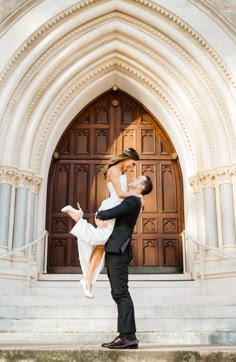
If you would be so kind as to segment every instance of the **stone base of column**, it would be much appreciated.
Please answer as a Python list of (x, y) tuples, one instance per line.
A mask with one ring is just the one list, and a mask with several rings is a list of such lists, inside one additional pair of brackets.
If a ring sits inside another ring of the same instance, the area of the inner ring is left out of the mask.
[[(2, 295), (16, 295), (18, 291), (22, 295), (27, 295), (28, 291), (27, 289), (28, 281), (28, 265), (27, 260), (22, 260), (18, 262), (15, 260), (0, 260), (0, 286)], [(32, 261), (29, 273), (30, 277), (29, 282), (29, 286), (34, 285), (38, 277), (38, 272), (36, 262)]]
[[(6, 257), (8, 258), (0, 259), (0, 268), (4, 267), (5, 268), (10, 267), (11, 263), (11, 259), (10, 257)], [(8, 253), (8, 248), (6, 246), (2, 246), (1, 244), (0, 249), (0, 256), (3, 255), (4, 255)]]
[(20, 270), (18, 273), (17, 278), (19, 279), (16, 279), (16, 275), (13, 274), (8, 271), (2, 272), (2, 270), (0, 270), (0, 287), (2, 292), (1, 295), (4, 296), (28, 295), (27, 285), (27, 281), (26, 280), (25, 275), (20, 274)]
[[(223, 296), (230, 295), (236, 295), (236, 290), (234, 286), (236, 282), (236, 259), (222, 258), (217, 257), (211, 252), (207, 257), (203, 264), (203, 269), (198, 258), (194, 263), (194, 269), (193, 278), (197, 280), (201, 280), (202, 276), (202, 269), (203, 271), (203, 277), (205, 288), (205, 295), (219, 295)], [(230, 253), (232, 256), (232, 251)]]
[[(235, 257), (236, 258), (236, 245), (225, 245), (224, 247), (223, 245), (222, 251), (227, 254)], [(235, 260), (236, 263), (236, 259)]]
[(226, 272), (221, 274), (218, 278), (206, 279), (205, 282), (205, 295), (209, 295), (209, 296), (213, 295), (218, 296), (225, 296), (226, 298), (230, 296), (236, 296), (236, 291), (234, 287), (234, 286), (236, 282), (236, 271), (233, 276), (232, 273), (226, 273)]

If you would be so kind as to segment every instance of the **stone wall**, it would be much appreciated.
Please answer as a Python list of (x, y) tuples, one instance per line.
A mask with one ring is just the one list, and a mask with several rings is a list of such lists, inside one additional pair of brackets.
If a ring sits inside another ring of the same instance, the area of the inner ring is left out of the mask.
[(219, 0), (205, 0), (204, 2), (212, 7), (222, 16), (235, 28), (236, 28), (236, 5), (235, 0), (223, 0), (225, 1)]
[(22, 5), (25, 4), (29, 3), (31, 1), (25, 0), (7, 0), (9, 1), (4, 0), (0, 0), (0, 23), (5, 19), (18, 8)]

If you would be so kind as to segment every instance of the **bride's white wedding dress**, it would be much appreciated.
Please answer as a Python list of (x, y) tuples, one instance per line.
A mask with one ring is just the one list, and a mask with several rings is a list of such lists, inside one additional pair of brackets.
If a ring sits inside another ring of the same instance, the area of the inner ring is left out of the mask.
[[(109, 225), (105, 228), (95, 227), (84, 219), (82, 217), (74, 226), (70, 233), (77, 237), (80, 263), (82, 271), (84, 278), (86, 277), (88, 270), (90, 262), (91, 255), (96, 245), (104, 245), (107, 241), (111, 234), (113, 230), (115, 222), (115, 219), (110, 219), (105, 222)], [(114, 188), (112, 182), (108, 182), (107, 185), (110, 195), (110, 197), (104, 200), (99, 208), (99, 211), (108, 209), (118, 205), (122, 202), (123, 199), (119, 198), (116, 193)], [(102, 270), (104, 266), (105, 257), (105, 253), (104, 251), (101, 261), (97, 267), (94, 273), (93, 278), (93, 283), (95, 282), (99, 274)], [(121, 175), (119, 179), (122, 191), (127, 191), (127, 180), (126, 175)]]

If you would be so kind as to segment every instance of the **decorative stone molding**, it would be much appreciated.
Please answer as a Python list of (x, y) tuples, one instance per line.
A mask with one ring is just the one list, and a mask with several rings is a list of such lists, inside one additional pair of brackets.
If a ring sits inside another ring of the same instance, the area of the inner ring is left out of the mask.
[(30, 171), (20, 170), (15, 167), (9, 166), (0, 166), (0, 184), (7, 184), (14, 185), (17, 187), (25, 187), (31, 189), (33, 193), (38, 193), (40, 186), (42, 182), (42, 178), (36, 175), (32, 172)]
[[(20, 87), (22, 91), (23, 82), (30, 78), (30, 73), (35, 72), (52, 53), (60, 48), (64, 41), (63, 45), (83, 33), (83, 32), (96, 24), (116, 18), (126, 21), (143, 29), (168, 44), (184, 57), (187, 61), (192, 63), (197, 71), (205, 79), (207, 76), (193, 59), (189, 56), (185, 50), (179, 47), (176, 43), (153, 27), (126, 14), (122, 14), (118, 12), (110, 13), (98, 18), (99, 19), (92, 19), (84, 25), (84, 24), (69, 33), (58, 41), (40, 57), (30, 69), (30, 72), (27, 73), (24, 80), (22, 80)], [(58, 72), (62, 72), (71, 62), (75, 62), (77, 57), (81, 58), (82, 54), (92, 50), (95, 44), (85, 47), (74, 56), (71, 57), (58, 68), (44, 85), (44, 86), (36, 96), (29, 109), (22, 125), (15, 150), (15, 162), (20, 153), (19, 150), (19, 144), (21, 144), (22, 135), (24, 134), (25, 126), (32, 113), (43, 94), (53, 80), (58, 78)], [(192, 94), (191, 98), (203, 122), (205, 122), (205, 127), (212, 146), (211, 148), (214, 154), (216, 149), (214, 137), (211, 133), (211, 129), (207, 124), (207, 118), (200, 106), (197, 103), (196, 97)], [(50, 23), (53, 30), (55, 23), (60, 19), (65, 21), (67, 17), (73, 14), (75, 15), (79, 8), (88, 6), (97, 1), (91, 1), (82, 3), (78, 6), (73, 6), (70, 10), (66, 9), (64, 13), (64, 19), (61, 14), (56, 17), (54, 22)], [(155, 5), (152, 2), (136, 0), (143, 6), (148, 7), (148, 9), (160, 13), (160, 15), (167, 17), (169, 16), (172, 21), (176, 21), (177, 17), (170, 16), (169, 12), (163, 9), (159, 6)], [(18, 98), (19, 89), (17, 89), (9, 104), (6, 114), (5, 124), (7, 124), (7, 118), (11, 113), (11, 109), (10, 109)], [(49, 23), (48, 26), (41, 31), (40, 36), (46, 36), (50, 28)], [(220, 104), (221, 110), (223, 113), (224, 105), (219, 103), (221, 98), (217, 96), (218, 100), (216, 104)], [(190, 88), (185, 84), (185, 89), (189, 95)], [(174, 76), (180, 85), (178, 77), (176, 71)], [(152, 57), (157, 58), (157, 54), (153, 52)], [(183, 22), (177, 21), (178, 25), (183, 24)], [(179, 116), (177, 121), (183, 122)], [(143, 44), (137, 47), (145, 48)], [(210, 84), (209, 78), (205, 80)], [(146, 53), (150, 53), (147, 47)], [(34, 42), (32, 38), (31, 46)], [(135, 44), (131, 41), (131, 45)], [(223, 119), (227, 120), (227, 116)], [(186, 129), (182, 132), (186, 133)], [(188, 142), (190, 146), (192, 142)]]
[(14, 167), (8, 166), (0, 166), (0, 184), (7, 184), (14, 185), (18, 176), (18, 169)]
[(64, 10), (56, 16), (52, 18), (28, 38), (24, 44), (17, 50), (5, 68), (3, 73), (1, 74), (0, 81), (0, 85), (1, 87), (1, 82), (7, 78), (8, 74), (12, 67), (14, 67), (16, 62), (20, 60), (24, 57), (24, 53), (34, 46), (38, 42), (39, 42), (41, 37), (44, 37), (57, 28), (61, 24), (67, 21), (72, 17), (79, 13), (83, 9), (90, 6), (94, 6), (97, 3), (102, 2), (102, 0), (85, 0)]
[(29, 12), (31, 8), (38, 4), (41, 0), (12, 0), (8, 2), (4, 0), (0, 0), (0, 31), (1, 37), (8, 30), (17, 19), (21, 18), (25, 13)]
[(213, 18), (213, 20), (219, 24), (220, 24), (220, 26), (224, 28), (233, 39), (235, 39), (236, 33), (236, 8), (235, 1), (233, 0), (227, 0), (227, 4), (225, 1), (219, 0), (187, 0), (192, 3), (196, 6), (200, 8), (206, 13)]
[(46, 138), (52, 124), (54, 124), (58, 116), (76, 94), (83, 89), (97, 77), (101, 76), (109, 71), (109, 69), (116, 69), (123, 73), (131, 75), (132, 79), (137, 79), (138, 82), (144, 84), (146, 88), (148, 88), (164, 102), (183, 129), (184, 138), (187, 145), (188, 150), (191, 155), (193, 165), (196, 165), (196, 156), (188, 130), (178, 110), (170, 101), (170, 99), (157, 82), (149, 77), (140, 70), (121, 59), (117, 57), (110, 61), (102, 63), (96, 68), (90, 72), (86, 69), (86, 74), (82, 74), (82, 75), (60, 98), (50, 117), (47, 118), (47, 125), (42, 121), (38, 133), (38, 137), (33, 149), (30, 167), (39, 173), (40, 160), (42, 151)]
[(7, 184), (14, 185), (17, 187), (24, 187), (32, 190), (32, 192), (37, 193), (38, 193), (40, 186), (42, 182), (42, 178), (38, 176), (37, 176), (32, 172), (30, 171), (20, 170), (14, 167), (8, 166), (0, 166), (0, 184)]
[[(2, 80), (6, 77), (8, 72), (14, 65), (16, 61), (24, 56), (25, 51), (35, 43), (39, 41), (38, 37), (39, 38), (49, 33), (59, 26), (61, 22), (67, 21), (74, 16), (83, 10), (87, 7), (93, 7), (99, 3), (103, 0), (85, 0), (64, 10), (56, 16), (52, 18), (33, 34), (13, 56), (6, 67), (4, 72), (2, 75)], [(222, 60), (214, 51), (204, 39), (193, 29), (190, 26), (177, 16), (169, 11), (169, 10), (158, 5), (151, 1), (147, 0), (135, 0), (135, 2), (150, 12), (151, 11), (155, 13), (160, 17), (168, 18), (168, 21), (174, 23), (176, 26), (181, 28), (199, 43), (209, 54), (217, 63), (219, 67), (219, 70), (224, 71), (225, 74), (234, 85), (235, 83), (225, 64)], [(136, 19), (136, 24), (141, 22)]]
[[(114, 34), (104, 38), (99, 43), (97, 42), (77, 52), (67, 60), (60, 65), (45, 82), (31, 103), (26, 115), (22, 123), (21, 134), (24, 134), (25, 126), (30, 118), (33, 111), (51, 83), (61, 75), (65, 69), (89, 51), (94, 48), (99, 44), (102, 45), (114, 39)], [(176, 109), (171, 104), (168, 96), (164, 95), (158, 84), (152, 79), (150, 79), (142, 72), (126, 62), (114, 58), (113, 62), (109, 65), (120, 71), (125, 72), (138, 79), (138, 81), (148, 86), (157, 93), (166, 102), (168, 102), (167, 106), (174, 112), (178, 119), (178, 123), (182, 126), (184, 135), (189, 134), (180, 114), (178, 114)], [(178, 83), (183, 85), (184, 80), (176, 70), (168, 64), (168, 62), (158, 57), (156, 53), (150, 50), (149, 48), (142, 45), (137, 42), (130, 39), (128, 40), (120, 34), (117, 38), (149, 55), (154, 59), (157, 59), (164, 68), (175, 78)], [(79, 87), (88, 85), (90, 81), (96, 77), (100, 76), (104, 69), (110, 70), (105, 63), (99, 66), (101, 67), (90, 71), (90, 74), (84, 74), (85, 79), (80, 79), (78, 84), (73, 86), (73, 88), (67, 90), (67, 92), (72, 98), (78, 91)], [(206, 116), (198, 103), (196, 98), (192, 93), (190, 96), (191, 90), (185, 82), (184, 87), (189, 96), (193, 101), (193, 103), (201, 116), (202, 121), (205, 120), (205, 124), (207, 121)], [(61, 108), (57, 107), (54, 111), (54, 120), (65, 104), (63, 99), (60, 100)], [(21, 136), (19, 136), (17, 144), (15, 148), (15, 160), (19, 152), (19, 145), (21, 145)], [(194, 160), (196, 159), (192, 148), (192, 143), (189, 139), (188, 143), (188, 147), (191, 151)], [(214, 142), (214, 136), (209, 136), (212, 142)], [(205, 128), (210, 132), (210, 126)], [(49, 127), (44, 125), (44, 129)], [(67, 94), (66, 98), (68, 98)], [(37, 168), (36, 172), (38, 172)]]
[(31, 188), (33, 183), (34, 175), (31, 171), (20, 170), (18, 173), (16, 180), (16, 187), (19, 188), (21, 187), (29, 189)]
[(39, 192), (40, 187), (42, 183), (42, 178), (38, 176), (34, 176), (31, 187), (32, 192), (36, 194)]
[(199, 177), (193, 176), (195, 177), (191, 177), (189, 180), (189, 183), (192, 188), (193, 188), (194, 192), (195, 195), (196, 193), (200, 192), (200, 184), (198, 178)]
[(199, 178), (199, 182), (202, 188), (213, 187), (215, 187), (215, 179), (214, 174), (210, 173), (212, 172), (206, 172), (208, 173), (200, 174), (198, 180)]
[(216, 183), (217, 185), (229, 183), (232, 183), (232, 177), (234, 173), (234, 170), (230, 168), (225, 168), (227, 169), (222, 168), (215, 170), (215, 175)]
[(200, 188), (209, 187), (214, 187), (217, 185), (228, 183), (232, 183), (232, 177), (236, 175), (236, 165), (232, 165), (230, 166), (224, 166), (220, 167), (210, 170), (204, 172), (200, 172), (190, 178), (189, 179), (189, 184), (194, 188), (194, 192), (199, 192)]
[[(219, 107), (221, 113), (224, 117), (224, 121), (227, 125), (227, 135), (231, 140), (230, 144), (235, 147), (232, 153), (236, 155), (236, 144), (233, 139), (234, 132), (231, 132), (232, 126), (228, 114), (222, 101), (222, 97), (218, 93), (214, 84), (206, 73), (187, 51), (178, 45), (177, 43), (154, 27), (145, 22), (138, 19), (130, 14), (123, 14), (119, 11), (115, 11), (110, 13), (89, 21), (70, 31), (42, 53), (26, 74), (15, 90), (6, 110), (3, 121), (0, 126), (0, 133), (7, 132), (7, 126), (13, 109), (18, 101), (20, 96), (29, 80), (43, 65), (46, 60), (51, 57), (54, 52), (58, 52), (61, 47), (98, 25), (113, 19), (117, 19), (128, 23), (143, 30), (147, 33), (166, 44), (173, 49), (181, 56), (208, 85), (215, 100)], [(32, 49), (38, 41), (42, 40), (57, 27), (69, 20), (69, 18), (78, 15), (80, 10), (100, 3), (102, 0), (92, 0), (88, 1), (82, 1), (78, 4), (66, 9), (53, 18), (30, 37), (13, 57), (9, 62), (5, 70), (1, 75), (2, 85), (3, 86), (9, 75), (8, 73), (17, 66), (18, 62), (22, 60), (24, 55)], [(188, 85), (176, 70), (168, 66), (168, 62), (160, 58), (157, 53), (153, 52), (143, 43), (129, 39), (129, 43), (147, 54), (154, 59), (172, 75), (183, 88), (194, 106), (204, 125), (211, 147), (214, 162), (216, 158), (216, 142), (208, 119), (196, 96)], [(186, 35), (191, 37), (204, 48), (218, 65), (219, 71), (225, 77), (228, 73), (228, 78), (233, 81), (226, 67), (218, 56), (209, 46), (204, 39), (179, 18), (160, 6), (151, 1), (135, 0), (138, 6), (142, 6), (145, 11), (152, 11), (159, 17), (164, 17), (175, 26), (182, 28)], [(192, 158), (194, 167), (196, 164), (196, 156), (192, 146), (191, 138), (188, 131), (185, 123), (174, 105), (170, 103), (170, 98), (165, 94), (156, 80), (152, 79), (148, 79), (147, 75), (136, 69), (130, 64), (128, 66), (120, 63), (111, 65), (116, 69), (128, 74), (138, 79), (138, 81), (147, 85), (164, 101), (166, 106), (177, 118), (179, 124), (185, 137), (185, 141)], [(19, 131), (19, 135), (15, 149), (14, 162), (16, 163), (20, 154), (20, 147), (25, 130), (31, 116), (37, 105), (46, 91), (54, 80), (58, 79), (58, 75), (79, 58), (88, 52), (92, 51), (96, 43), (83, 47), (76, 53), (60, 64), (44, 84), (33, 100), (22, 122)], [(109, 71), (105, 64), (101, 68), (91, 69), (89, 76), (84, 75), (84, 79), (79, 81), (81, 84), (73, 89), (67, 88), (67, 102), (80, 90), (80, 86), (84, 88), (89, 85), (90, 82), (103, 74), (104, 70)], [(44, 125), (44, 129), (49, 130), (52, 120), (56, 119), (62, 108), (56, 107), (49, 124)], [(37, 153), (37, 167), (33, 168), (35, 172), (39, 172), (39, 164), (41, 156), (40, 152), (34, 148)], [(43, 145), (48, 133), (43, 131), (41, 135)], [(65, 106), (64, 100), (60, 103), (62, 107)], [(105, 40), (110, 41), (111, 35)], [(99, 43), (105, 43), (102, 38)]]

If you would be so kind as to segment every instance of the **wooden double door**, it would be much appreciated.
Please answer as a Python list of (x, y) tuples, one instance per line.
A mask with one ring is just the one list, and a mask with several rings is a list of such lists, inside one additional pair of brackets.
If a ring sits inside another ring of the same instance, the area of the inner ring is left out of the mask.
[(77, 241), (69, 232), (74, 224), (73, 220), (59, 210), (67, 204), (75, 206), (78, 200), (83, 210), (85, 218), (94, 224), (94, 214), (103, 199), (109, 196), (104, 175), (105, 168), (112, 156), (120, 154), (124, 148), (133, 147), (139, 152), (140, 159), (135, 166), (127, 171), (128, 180), (138, 175), (149, 175), (153, 182), (154, 188), (151, 194), (145, 196), (145, 204), (134, 231), (132, 242), (134, 257), (129, 271), (137, 273), (173, 273), (182, 271), (182, 249), (180, 233), (183, 229), (183, 201), (181, 171), (176, 153), (168, 137), (156, 119), (136, 101), (124, 92), (118, 91), (110, 91), (99, 97), (76, 116), (61, 138), (54, 153), (51, 164), (48, 182), (47, 213), (47, 229), (49, 233), (48, 258), (48, 273), (76, 273), (80, 271)]

